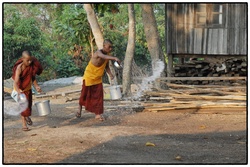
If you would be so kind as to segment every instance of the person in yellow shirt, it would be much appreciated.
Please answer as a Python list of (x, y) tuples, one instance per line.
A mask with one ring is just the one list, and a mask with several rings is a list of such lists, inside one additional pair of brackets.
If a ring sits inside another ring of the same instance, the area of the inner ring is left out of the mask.
[(119, 62), (117, 63), (121, 63), (121, 61), (116, 57), (107, 55), (112, 51), (112, 43), (110, 40), (106, 39), (103, 43), (103, 49), (96, 51), (92, 56), (85, 70), (83, 78), (83, 81), (81, 93), (79, 101), (79, 110), (76, 114), (76, 118), (81, 118), (82, 106), (85, 106), (85, 110), (86, 110), (95, 114), (95, 118), (101, 121), (105, 120), (104, 119), (102, 115), (104, 111), (103, 102), (103, 92), (102, 77), (104, 74), (105, 69), (106, 71), (109, 75), (112, 80), (114, 77), (109, 67), (109, 60), (113, 60)]

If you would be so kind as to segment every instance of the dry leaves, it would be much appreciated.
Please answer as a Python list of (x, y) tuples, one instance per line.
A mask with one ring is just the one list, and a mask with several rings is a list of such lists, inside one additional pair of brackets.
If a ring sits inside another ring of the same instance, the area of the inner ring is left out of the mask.
[(182, 161), (182, 157), (179, 155), (178, 154), (175, 158), (175, 160)]
[(155, 144), (150, 142), (148, 142), (147, 141), (146, 146), (155, 146)]

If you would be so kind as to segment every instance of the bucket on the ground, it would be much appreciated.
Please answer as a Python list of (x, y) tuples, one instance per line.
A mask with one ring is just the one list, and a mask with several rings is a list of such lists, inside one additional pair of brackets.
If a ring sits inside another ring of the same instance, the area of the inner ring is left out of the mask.
[(51, 101), (47, 100), (43, 100), (45, 101), (37, 102), (35, 104), (36, 108), (39, 116), (45, 116), (51, 113), (50, 103), (49, 102)]
[(109, 87), (111, 98), (111, 99), (115, 100), (116, 99), (120, 99), (122, 97), (121, 90), (119, 86), (115, 85), (116, 86), (111, 86)]

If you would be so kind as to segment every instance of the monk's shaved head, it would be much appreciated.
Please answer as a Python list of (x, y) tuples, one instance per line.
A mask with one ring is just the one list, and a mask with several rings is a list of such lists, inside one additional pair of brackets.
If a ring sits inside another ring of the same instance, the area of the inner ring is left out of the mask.
[(105, 39), (103, 43), (103, 49), (102, 49), (105, 54), (110, 53), (112, 51), (113, 45), (112, 47), (112, 43), (109, 39)]
[(31, 52), (26, 50), (27, 51), (23, 51), (22, 53), (22, 57), (31, 57), (32, 56)]
[(22, 57), (23, 63), (25, 66), (29, 66), (32, 62), (32, 56), (31, 52), (26, 50), (27, 51), (23, 51), (22, 53)]
[(103, 43), (103, 45), (108, 44), (112, 44), (110, 45), (114, 44), (110, 41), (112, 40), (106, 39), (105, 39)]

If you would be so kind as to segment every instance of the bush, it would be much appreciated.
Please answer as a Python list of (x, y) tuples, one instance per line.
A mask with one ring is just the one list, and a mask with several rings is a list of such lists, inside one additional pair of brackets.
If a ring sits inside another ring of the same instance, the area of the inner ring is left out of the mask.
[(81, 71), (75, 64), (72, 58), (68, 56), (66, 58), (66, 56), (64, 57), (57, 62), (57, 66), (55, 72), (56, 70), (56, 76), (60, 78), (68, 77), (72, 76), (76, 76), (77, 74), (77, 76), (82, 75)]

